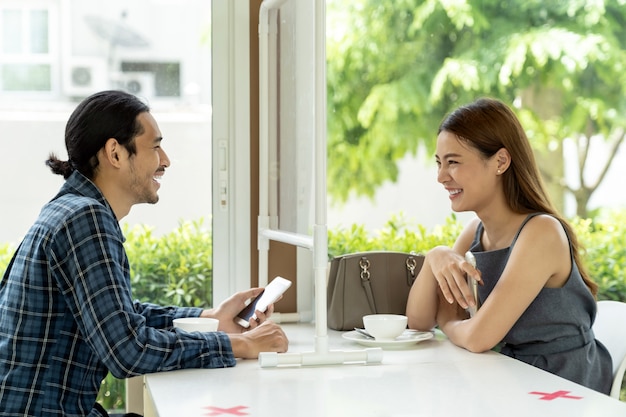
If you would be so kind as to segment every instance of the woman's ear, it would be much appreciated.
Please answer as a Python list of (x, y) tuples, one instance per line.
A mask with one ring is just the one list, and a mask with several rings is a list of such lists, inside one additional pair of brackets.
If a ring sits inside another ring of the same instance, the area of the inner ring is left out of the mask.
[(497, 173), (500, 174), (505, 172), (508, 168), (510, 166), (511, 160), (510, 154), (506, 148), (502, 148), (497, 151), (497, 152), (495, 156), (496, 157), (497, 167)]

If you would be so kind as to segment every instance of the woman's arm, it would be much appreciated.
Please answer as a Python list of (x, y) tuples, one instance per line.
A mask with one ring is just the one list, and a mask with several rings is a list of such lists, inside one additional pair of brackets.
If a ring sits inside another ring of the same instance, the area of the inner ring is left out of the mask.
[(413, 329), (427, 331), (431, 329), (435, 326), (438, 307), (437, 286), (437, 281), (435, 280), (430, 267), (430, 258), (435, 248), (426, 254), (423, 265), (418, 275), (411, 288), (407, 303), (406, 314), (408, 318), (408, 328)]
[(469, 223), (455, 243), (453, 248), (439, 246), (432, 249), (426, 254), (424, 263), (409, 293), (406, 312), (409, 328), (421, 330), (429, 330), (437, 324), (437, 317), (440, 303), (460, 305), (464, 308), (474, 301), (471, 295), (471, 291), (466, 283), (466, 275), (469, 271), (476, 272), (464, 259), (463, 255), (470, 247), (478, 223), (477, 219)]
[(451, 306), (445, 306), (441, 302), (437, 317), (437, 321), (440, 327), (453, 343), (474, 352), (482, 352), (490, 349), (500, 342), (544, 287), (562, 287), (568, 279), (572, 267), (568, 240), (564, 230), (559, 221), (550, 216), (542, 215), (531, 219), (522, 230), (514, 247), (500, 279), (477, 313), (473, 318), (464, 320), (459, 318), (454, 312)]

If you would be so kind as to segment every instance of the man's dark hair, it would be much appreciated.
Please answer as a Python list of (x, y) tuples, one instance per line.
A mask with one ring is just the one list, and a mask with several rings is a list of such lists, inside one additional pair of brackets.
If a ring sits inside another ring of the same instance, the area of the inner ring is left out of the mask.
[(83, 100), (72, 113), (67, 123), (65, 133), (65, 140), (68, 157), (68, 161), (61, 161), (52, 152), (45, 164), (56, 174), (62, 175), (67, 179), (73, 171), (77, 170), (88, 178), (93, 179), (98, 163), (97, 154), (104, 146), (108, 139), (114, 138), (129, 151), (131, 155), (136, 153), (134, 137), (142, 133), (142, 127), (137, 118), (140, 113), (149, 112), (149, 107), (135, 96), (122, 91), (110, 90), (96, 93)]

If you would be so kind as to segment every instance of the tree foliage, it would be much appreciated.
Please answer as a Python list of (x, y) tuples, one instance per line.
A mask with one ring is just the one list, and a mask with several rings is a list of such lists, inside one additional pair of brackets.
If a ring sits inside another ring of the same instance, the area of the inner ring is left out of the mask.
[[(389, 3), (373, 0), (333, 1), (328, 3), (327, 75), (328, 79), (328, 177), (333, 186), (328, 189), (335, 200), (344, 201), (353, 193), (372, 197), (377, 187), (386, 181), (396, 181), (398, 173), (397, 161), (408, 153), (415, 154), (420, 144), (433, 153), (438, 124), (448, 112), (481, 96), (496, 97), (514, 106), (526, 128), (538, 156), (562, 157), (561, 144), (568, 137), (579, 149), (577, 165), (582, 179), (592, 138), (599, 137), (612, 142), (614, 150), (623, 142), (626, 123), (626, 0), (566, 1), (518, 0), (398, 0)], [(592, 193), (602, 180), (603, 174), (574, 186), (565, 184), (561, 164), (542, 164), (546, 181), (574, 194), (582, 216)]]

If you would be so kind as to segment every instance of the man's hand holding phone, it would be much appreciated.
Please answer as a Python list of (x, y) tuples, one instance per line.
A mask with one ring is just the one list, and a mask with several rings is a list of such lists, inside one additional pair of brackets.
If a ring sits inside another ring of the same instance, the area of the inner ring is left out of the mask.
[[(201, 316), (218, 318), (220, 321), (218, 330), (231, 334), (241, 333), (256, 327), (267, 319), (273, 312), (273, 302), (279, 299), (283, 292), (291, 285), (290, 281), (281, 278), (277, 283), (283, 283), (278, 287), (280, 294), (276, 296), (274, 301), (266, 305), (264, 311), (259, 311), (260, 305), (261, 297), (272, 284), (269, 293), (273, 293), (274, 284), (270, 283), (266, 288), (253, 288), (235, 293), (218, 305), (216, 308), (204, 310)], [(245, 326), (239, 323), (242, 318), (237, 315), (245, 316), (248, 315), (251, 320), (255, 312), (255, 308), (259, 313), (258, 321), (252, 320), (252, 325), (249, 320), (245, 320)], [(252, 311), (244, 315), (244, 312)], [(254, 304), (254, 300), (259, 300)]]
[(257, 319), (255, 311), (258, 311), (262, 313), (265, 313), (268, 307), (278, 300), (282, 295), (291, 285), (291, 281), (281, 277), (276, 277), (268, 284), (260, 294), (250, 301), (250, 303), (235, 317), (235, 321), (241, 326), (245, 328), (250, 327), (250, 321)]

